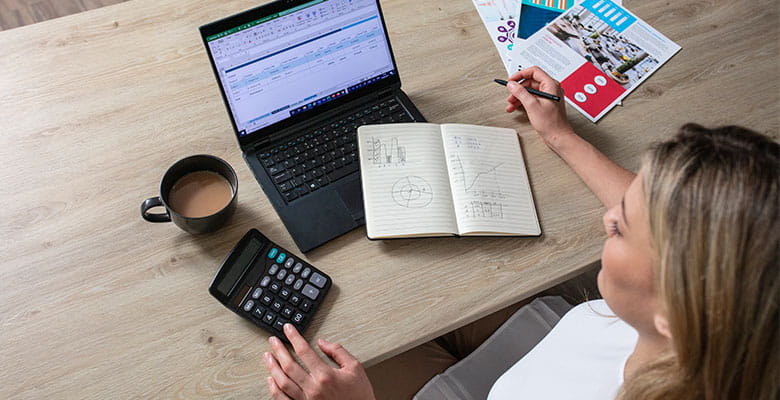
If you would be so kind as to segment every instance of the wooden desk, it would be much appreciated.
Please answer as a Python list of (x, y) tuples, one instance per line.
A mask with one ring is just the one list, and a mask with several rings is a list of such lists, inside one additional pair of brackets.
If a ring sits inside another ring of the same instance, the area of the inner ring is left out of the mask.
[[(199, 25), (256, 5), (253, 1), (135, 0), (122, 4), (0, 33), (0, 160), (0, 180), (0, 398), (267, 397), (261, 354), (268, 349), (266, 334), (235, 316), (208, 295), (207, 286), (229, 248), (252, 226), (289, 248), (296, 248), (242, 159), (197, 31)], [(367, 241), (360, 228), (308, 254), (308, 260), (333, 276), (336, 285), (307, 333), (309, 338), (323, 337), (341, 343), (368, 365), (373, 364), (557, 283), (598, 260), (603, 237), (600, 204), (571, 171), (539, 141), (527, 123), (503, 113), (505, 90), (491, 82), (505, 73), (473, 6), (469, 0), (445, 1), (386, 0), (383, 6), (405, 90), (430, 121), (484, 124), (516, 128), (520, 133), (544, 235), (540, 238), (495, 238), (406, 240), (383, 243)], [(709, 125), (739, 123), (778, 136), (778, 10), (773, 1), (688, 3), (625, 1), (629, 8), (681, 45), (683, 50), (596, 126), (572, 111), (570, 116), (580, 133), (627, 168), (636, 168), (641, 150), (691, 119)], [(231, 225), (214, 234), (193, 238), (171, 225), (153, 225), (139, 218), (139, 202), (156, 193), (161, 173), (176, 160), (195, 153), (211, 153), (233, 164), (240, 179), (239, 210)]]

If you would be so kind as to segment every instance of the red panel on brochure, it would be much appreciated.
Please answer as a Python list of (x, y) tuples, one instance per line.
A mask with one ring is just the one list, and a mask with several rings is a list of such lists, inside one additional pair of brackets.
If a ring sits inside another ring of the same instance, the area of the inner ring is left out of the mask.
[(596, 118), (602, 111), (606, 109), (627, 90), (589, 62), (586, 62), (564, 80), (561, 82), (561, 86), (564, 90), (566, 97), (593, 118)]

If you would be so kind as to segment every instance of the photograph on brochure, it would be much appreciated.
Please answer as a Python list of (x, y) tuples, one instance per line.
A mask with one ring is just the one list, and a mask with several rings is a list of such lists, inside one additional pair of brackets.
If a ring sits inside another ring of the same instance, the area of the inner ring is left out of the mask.
[(514, 71), (535, 65), (540, 67), (561, 83), (568, 102), (593, 122), (597, 121), (675, 54), (681, 47), (624, 8), (609, 0), (587, 0), (569, 9), (527, 40), (517, 42), (512, 53)]

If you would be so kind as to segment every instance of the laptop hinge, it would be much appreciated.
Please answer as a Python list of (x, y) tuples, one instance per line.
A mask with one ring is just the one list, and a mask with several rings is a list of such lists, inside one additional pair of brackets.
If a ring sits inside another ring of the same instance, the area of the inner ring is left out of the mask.
[(380, 91), (378, 94), (378, 98), (382, 98), (390, 96), (394, 93), (395, 89), (396, 88), (391, 88)]
[(272, 143), (272, 141), (270, 137), (266, 136), (266, 137), (261, 138), (256, 141), (252, 142), (251, 147), (252, 148), (256, 151), (263, 148)]

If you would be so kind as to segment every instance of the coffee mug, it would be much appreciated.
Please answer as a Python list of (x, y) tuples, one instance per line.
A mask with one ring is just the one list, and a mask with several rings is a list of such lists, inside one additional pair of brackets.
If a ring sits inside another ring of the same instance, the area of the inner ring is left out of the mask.
[[(232, 167), (222, 159), (209, 155), (194, 155), (180, 160), (173, 164), (165, 173), (160, 184), (160, 196), (146, 199), (141, 205), (142, 218), (150, 222), (172, 222), (188, 233), (198, 234), (212, 232), (225, 224), (235, 211), (238, 185), (237, 177)], [(149, 210), (155, 207), (164, 207), (166, 213), (150, 213)]]

